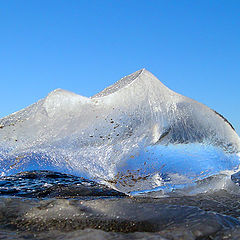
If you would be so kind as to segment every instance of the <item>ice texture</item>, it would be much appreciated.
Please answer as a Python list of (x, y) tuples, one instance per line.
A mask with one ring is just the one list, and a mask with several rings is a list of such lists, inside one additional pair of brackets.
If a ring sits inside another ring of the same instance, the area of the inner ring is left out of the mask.
[(61, 89), (56, 89), (45, 98), (26, 108), (1, 119), (0, 124), (0, 171), (2, 175), (8, 175), (24, 171), (35, 170), (50, 170), (77, 175), (104, 182), (124, 192), (131, 192), (155, 189), (174, 189), (220, 173), (233, 172), (238, 169), (239, 163), (240, 140), (232, 126), (224, 117), (201, 103), (174, 92), (168, 88), (146, 69), (142, 69), (122, 79), (94, 96), (89, 98)]

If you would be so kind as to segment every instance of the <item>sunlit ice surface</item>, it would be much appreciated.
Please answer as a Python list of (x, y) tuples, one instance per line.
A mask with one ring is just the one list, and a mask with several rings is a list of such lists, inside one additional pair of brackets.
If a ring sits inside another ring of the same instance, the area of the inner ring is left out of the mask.
[(47, 97), (24, 109), (0, 120), (0, 170), (2, 176), (32, 170), (48, 170), (71, 174), (104, 183), (122, 192), (136, 195), (147, 194), (151, 192), (159, 192), (163, 195), (185, 189), (187, 193), (193, 186), (200, 190), (199, 183), (206, 179), (210, 179), (204, 191), (214, 188), (222, 188), (224, 184), (211, 185), (210, 181), (217, 176), (230, 180), (229, 176), (238, 170), (239, 162), (240, 140), (233, 127), (222, 115), (202, 104), (172, 91), (165, 86), (151, 73), (144, 69), (123, 78), (114, 84), (91, 98), (87, 98), (65, 90), (58, 89), (50, 93)]

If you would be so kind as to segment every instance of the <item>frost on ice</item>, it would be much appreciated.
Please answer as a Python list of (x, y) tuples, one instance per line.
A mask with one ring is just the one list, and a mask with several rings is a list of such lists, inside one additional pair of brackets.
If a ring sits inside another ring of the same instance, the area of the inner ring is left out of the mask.
[(229, 122), (222, 116), (213, 110), (198, 102), (174, 92), (161, 83), (154, 75), (144, 69), (123, 78), (114, 84), (91, 98), (87, 98), (71, 92), (59, 89), (52, 92), (45, 98), (30, 106), (18, 112), (12, 114), (0, 120), (0, 169), (2, 176), (29, 170), (53, 170), (103, 181), (125, 192), (159, 188), (169, 188), (191, 183), (222, 172), (237, 170), (239, 163), (240, 140), (238, 136)]

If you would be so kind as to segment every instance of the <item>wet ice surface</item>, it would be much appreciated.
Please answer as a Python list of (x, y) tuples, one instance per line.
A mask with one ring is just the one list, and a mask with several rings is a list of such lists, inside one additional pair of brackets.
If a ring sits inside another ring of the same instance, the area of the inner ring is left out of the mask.
[(157, 198), (153, 196), (143, 197), (130, 197), (98, 183), (70, 175), (46, 171), (33, 171), (0, 178), (0, 239), (100, 239), (224, 239), (239, 239), (240, 233), (240, 224), (239, 220), (240, 214), (240, 196), (237, 192), (240, 180), (239, 174), (235, 174), (232, 178), (235, 188), (235, 192), (226, 189), (186, 196), (179, 195)]
[(20, 111), (0, 119), (0, 175), (7, 176), (25, 171), (38, 170), (46, 170), (59, 172), (87, 178), (106, 184), (122, 192), (136, 194), (157, 189), (163, 191), (167, 194), (173, 190), (194, 185), (200, 180), (222, 173), (230, 175), (238, 170), (239, 162), (240, 140), (233, 127), (225, 118), (213, 110), (198, 102), (174, 92), (161, 83), (156, 77), (146, 70), (142, 69), (122, 79), (91, 98), (87, 98), (65, 90), (57, 89), (51, 93), (45, 98)]
[(91, 98), (87, 98), (71, 92), (59, 89), (52, 92), (45, 98), (22, 110), (0, 119), (0, 239), (199, 239), (239, 239), (240, 235), (240, 204), (239, 200), (240, 192), (239, 186), (240, 140), (233, 127), (223, 116), (204, 105), (170, 90), (148, 71), (144, 69), (125, 77)]

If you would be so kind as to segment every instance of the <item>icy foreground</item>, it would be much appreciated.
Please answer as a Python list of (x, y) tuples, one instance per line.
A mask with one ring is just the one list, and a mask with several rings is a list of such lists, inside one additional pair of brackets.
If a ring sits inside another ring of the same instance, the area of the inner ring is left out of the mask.
[(147, 70), (143, 69), (123, 78), (111, 86), (91, 98), (87, 98), (68, 91), (58, 89), (50, 93), (47, 97), (24, 109), (0, 120), (0, 170), (2, 175), (8, 175), (23, 171), (36, 170), (49, 170), (72, 174), (98, 180), (107, 183), (121, 191), (134, 193), (143, 190), (170, 190), (184, 187), (203, 179), (221, 173), (232, 173), (238, 169), (239, 163), (240, 140), (230, 123), (225, 118), (206, 106), (200, 103), (174, 92), (165, 86)]

